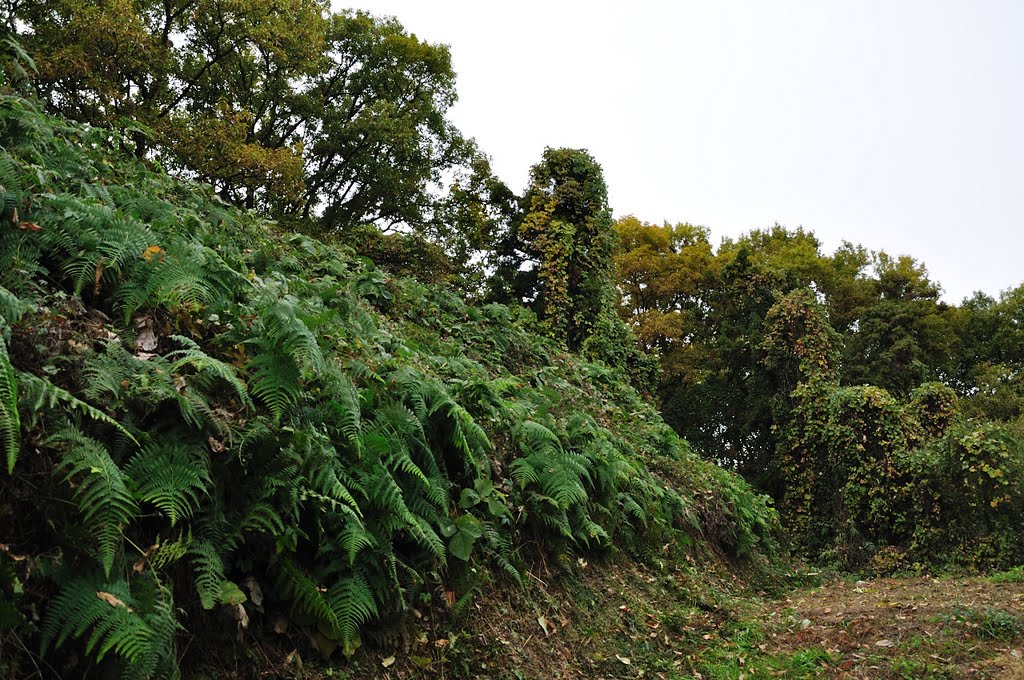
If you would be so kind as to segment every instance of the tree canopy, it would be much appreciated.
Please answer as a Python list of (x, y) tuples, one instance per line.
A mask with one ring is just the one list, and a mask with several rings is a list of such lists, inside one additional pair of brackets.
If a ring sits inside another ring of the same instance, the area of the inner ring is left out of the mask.
[(359, 11), (332, 12), (321, 0), (70, 0), (58, 2), (23, 0), (7, 20), (40, 68), (35, 86), (50, 110), (93, 125), (130, 125), (138, 128), (132, 139), (139, 157), (154, 154), (169, 168), (214, 185), (223, 198), (243, 207), (257, 207), (283, 219), (314, 221), (322, 231), (337, 231), (372, 222), (428, 229), (446, 196), (439, 188), (448, 172), (468, 167), (478, 153), (446, 117), (455, 99), (455, 77), (447, 47), (428, 43), (408, 34), (397, 20), (377, 18)]

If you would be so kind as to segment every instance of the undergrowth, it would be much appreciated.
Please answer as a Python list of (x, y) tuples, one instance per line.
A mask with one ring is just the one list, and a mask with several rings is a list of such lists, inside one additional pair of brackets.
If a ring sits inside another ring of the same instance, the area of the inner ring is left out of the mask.
[(5, 469), (0, 484), (0, 672), (79, 676), (95, 665), (125, 677), (172, 678), (206, 650), (281, 626), (301, 629), (319, 653), (353, 655), (367, 635), (401, 625), (414, 604), (434, 599), (461, 608), (481, 577), (515, 586), (534, 563), (571, 564), (582, 555), (623, 551), (648, 562), (704, 552), (767, 570), (777, 550), (777, 513), (742, 481), (697, 457), (616, 371), (584, 361), (529, 330), (524, 311), (496, 305), (470, 307), (454, 292), (392, 277), (345, 249), (291, 233), (221, 202), (211, 188), (177, 181), (123, 153), (121, 133), (74, 125), (42, 114), (30, 100), (6, 93), (0, 101), (0, 441)]

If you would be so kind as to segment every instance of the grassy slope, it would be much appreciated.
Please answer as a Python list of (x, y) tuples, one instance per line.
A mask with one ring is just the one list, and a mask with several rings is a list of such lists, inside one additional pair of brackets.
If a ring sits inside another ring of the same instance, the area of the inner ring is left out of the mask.
[[(442, 629), (478, 636), (489, 624), (474, 613), (489, 608), (509, 618), (508, 634), (550, 613), (553, 629), (610, 606), (607, 597), (571, 602), (595, 568), (640, 575), (624, 584), (673, 583), (681, 597), (702, 603), (710, 591), (697, 575), (714, 567), (722, 594), (732, 588), (724, 563), (768, 574), (779, 536), (776, 514), (739, 479), (699, 459), (619, 376), (529, 332), (523, 312), (498, 306), (468, 307), (452, 292), (392, 278), (343, 250), (291, 233), (217, 202), (209, 189), (175, 181), (116, 153), (120, 138), (47, 118), (22, 98), (0, 99), (0, 175), (6, 203), (0, 230), (0, 300), (8, 386), (17, 385), (19, 425), (9, 405), (0, 410), (0, 428), (20, 438), (5, 450), (14, 472), (0, 478), (0, 671), (72, 677), (97, 663), (128, 676), (170, 677), (212, 655), (244, 668), (272, 664), (282, 650), (299, 657), (355, 655), (365, 641), (388, 651), (401, 639), (407, 662), (442, 671), (457, 645), (437, 644)], [(577, 674), (585, 649), (534, 659)], [(465, 658), (501, 664), (489, 642)], [(520, 655), (541, 648), (505, 639)], [(597, 651), (588, 664), (616, 658)], [(412, 653), (425, 637), (429, 650)]]

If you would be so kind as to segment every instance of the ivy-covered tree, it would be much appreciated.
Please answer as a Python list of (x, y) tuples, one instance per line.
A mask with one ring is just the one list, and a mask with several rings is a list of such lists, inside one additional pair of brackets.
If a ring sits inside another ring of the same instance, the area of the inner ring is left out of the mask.
[(613, 308), (615, 294), (612, 252), (615, 236), (602, 170), (590, 154), (583, 150), (547, 148), (544, 152), (542, 161), (532, 168), (530, 185), (523, 199), (525, 214), (517, 229), (525, 251), (535, 263), (534, 308), (552, 336), (564, 340), (570, 349), (579, 349), (592, 332), (600, 316)]
[(540, 162), (531, 169), (530, 184), (520, 202), (520, 214), (497, 239), (493, 253), (494, 273), (490, 282), (491, 296), (497, 300), (529, 304), (536, 314), (546, 334), (563, 343), (571, 350), (625, 369), (641, 389), (650, 390), (656, 385), (657, 361), (641, 352), (631, 331), (618, 315), (613, 252), (617, 238), (607, 198), (607, 189), (600, 166), (586, 150), (546, 148)]

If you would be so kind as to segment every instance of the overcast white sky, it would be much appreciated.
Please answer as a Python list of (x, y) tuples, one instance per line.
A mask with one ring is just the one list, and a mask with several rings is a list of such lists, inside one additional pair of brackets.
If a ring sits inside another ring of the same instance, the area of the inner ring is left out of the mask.
[(493, 158), (495, 171), (518, 192), (546, 146), (586, 147), (603, 166), (615, 216), (633, 214), (647, 221), (688, 221), (710, 227), (714, 240), (775, 223), (814, 230), (829, 252), (844, 240), (921, 259), (953, 303), (977, 289), (993, 294), (1024, 282), (1024, 83), (1024, 3), (1020, 0), (703, 1), (449, 0), (354, 0), (353, 7), (396, 17), (419, 38), (450, 45), (461, 99), (451, 112), (452, 120)]

